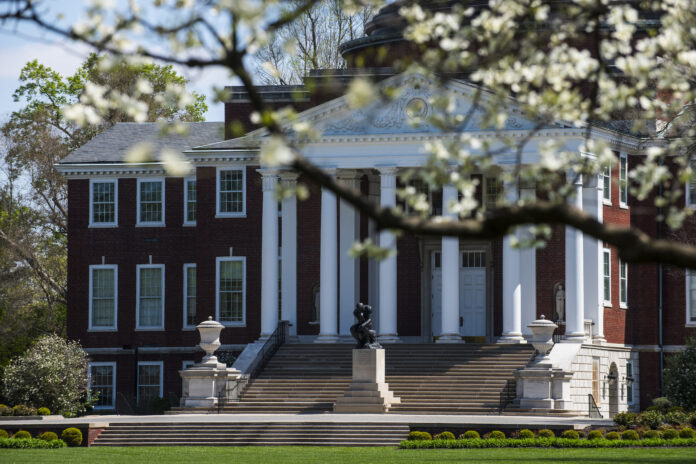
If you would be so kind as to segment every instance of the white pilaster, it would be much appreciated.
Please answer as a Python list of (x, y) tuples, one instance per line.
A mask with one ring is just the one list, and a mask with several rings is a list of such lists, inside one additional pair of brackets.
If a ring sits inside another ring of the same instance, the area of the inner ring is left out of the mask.
[[(584, 280), (585, 284), (584, 293), (586, 309), (585, 319), (589, 319), (593, 321), (592, 338), (598, 342), (604, 341), (603, 328), (603, 314), (604, 310), (603, 287), (603, 265), (602, 242), (590, 236), (584, 236), (583, 246), (584, 256)], [(603, 217), (603, 176), (593, 176), (583, 184), (583, 209), (602, 223)]]
[[(373, 308), (373, 320), (376, 333), (380, 333), (379, 328), (379, 262), (371, 257), (368, 261), (368, 302)], [(369, 199), (375, 204), (379, 204), (380, 200), (380, 181), (379, 176), (373, 175), (368, 175), (369, 182), (368, 193)], [(374, 244), (379, 244), (379, 234), (374, 221), (368, 218), (368, 236)]]
[[(522, 310), (521, 325), (522, 332), (526, 339), (532, 336), (531, 329), (527, 326), (537, 319), (537, 308), (536, 293), (537, 289), (536, 276), (536, 248), (525, 248), (520, 251), (520, 278), (522, 293), (521, 312)], [(535, 188), (522, 188), (520, 192), (522, 200), (533, 200), (537, 197)], [(530, 236), (529, 229), (525, 227), (524, 232), (528, 238)]]
[[(349, 255), (349, 251), (354, 243), (359, 237), (359, 215), (353, 207), (344, 201), (339, 200), (339, 221), (340, 225), (339, 248), (340, 252), (339, 261), (339, 286), (340, 290), (339, 313), (339, 333), (343, 336), (350, 336), (350, 326), (354, 324), (353, 310), (359, 299), (359, 261)], [(359, 178), (356, 172), (351, 170), (341, 170), (337, 176), (343, 185), (359, 192)]]
[(261, 340), (271, 335), (278, 325), (278, 205), (275, 195), (278, 173), (274, 170), (260, 169), (259, 171), (262, 176), (263, 201), (262, 208), (262, 257), (261, 320)]
[[(281, 318), (290, 322), (289, 333), (292, 337), (297, 335), (297, 197), (293, 195), (282, 199), (281, 213), (281, 285)], [(291, 172), (280, 172), (281, 185), (291, 190), (296, 187), (298, 174)]]
[[(500, 343), (521, 343), (524, 341), (521, 330), (522, 298), (522, 288), (520, 270), (520, 249), (511, 247), (511, 238), (517, 236), (516, 230), (504, 238), (503, 243), (503, 329), (502, 337), (497, 341)], [(509, 204), (516, 204), (519, 197), (516, 184), (505, 185), (505, 190), (506, 202)]]
[[(583, 234), (576, 229), (566, 226), (565, 231), (565, 248), (566, 256), (565, 265), (566, 287), (566, 340), (574, 342), (583, 341), (585, 337), (584, 328), (584, 251)], [(583, 188), (581, 175), (569, 174), (575, 177), (575, 197), (570, 200), (571, 204), (582, 211), (583, 207)]]
[[(441, 334), (438, 338), (437, 343), (462, 343), (459, 321), (460, 316), (459, 311), (460, 304), (459, 299), (459, 237), (443, 237), (441, 246), (442, 268), (442, 288), (441, 309), (442, 313), (441, 322)], [(442, 191), (443, 216), (456, 220), (456, 215), (450, 212), (449, 205), (457, 200), (457, 189), (451, 185), (444, 185)]]
[(320, 270), (320, 332), (315, 342), (320, 343), (333, 343), (338, 341), (337, 322), (338, 266), (337, 259), (338, 248), (337, 225), (337, 203), (336, 196), (326, 188), (322, 188), (321, 207)]
[[(398, 342), (397, 325), (397, 259), (395, 253), (379, 262), (380, 281), (379, 290), (379, 325), (378, 340), (383, 343)], [(396, 200), (396, 167), (391, 167), (379, 168), (380, 174), (381, 198), (380, 203), (383, 208), (390, 208), (395, 206)], [(389, 248), (396, 251), (396, 236), (388, 230), (381, 230), (379, 245), (383, 248)]]

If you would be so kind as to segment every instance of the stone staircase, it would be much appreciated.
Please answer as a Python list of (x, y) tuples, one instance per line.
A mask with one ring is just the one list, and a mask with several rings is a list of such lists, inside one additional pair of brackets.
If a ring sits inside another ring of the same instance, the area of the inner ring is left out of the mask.
[(409, 429), (408, 424), (362, 423), (228, 423), (223, 422), (193, 423), (161, 423), (157, 424), (137, 423), (110, 424), (95, 440), (91, 446), (271, 446), (278, 445), (289, 446), (293, 445), (302, 446), (395, 446), (408, 437)]
[[(473, 344), (450, 345), (422, 344), (415, 345), (395, 344), (386, 346), (386, 380), (395, 395), (401, 397), (401, 404), (396, 405), (388, 412), (403, 414), (487, 414), (498, 413), (501, 405), (501, 392), (508, 381), (514, 379), (514, 372), (527, 364), (533, 352), (530, 345), (495, 345)], [(230, 403), (223, 408), (223, 413), (295, 413), (332, 411), (334, 401), (346, 391), (351, 381), (352, 345), (289, 344), (281, 347), (256, 379), (248, 385), (239, 402)]]

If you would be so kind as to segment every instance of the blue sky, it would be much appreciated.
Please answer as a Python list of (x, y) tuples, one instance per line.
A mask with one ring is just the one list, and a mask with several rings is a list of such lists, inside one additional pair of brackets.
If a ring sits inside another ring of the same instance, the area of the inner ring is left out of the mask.
[[(29, 61), (36, 59), (41, 63), (50, 67), (64, 75), (71, 75), (90, 52), (89, 48), (81, 44), (71, 42), (36, 28), (29, 24), (16, 25), (9, 23), (0, 26), (0, 121), (6, 120), (11, 112), (22, 105), (13, 101), (12, 94), (19, 84), (18, 77), (23, 66)], [(191, 88), (208, 97), (209, 110), (205, 117), (209, 121), (224, 121), (224, 109), (222, 104), (212, 105), (212, 85), (220, 86), (232, 84), (232, 80), (224, 69), (211, 69), (203, 71), (193, 71), (183, 68), (176, 69), (189, 80)], [(43, 3), (47, 16), (57, 23), (65, 25), (73, 23), (80, 19), (85, 8), (84, 2), (75, 0), (50, 0)], [(63, 15), (62, 19), (57, 18), (59, 13)]]

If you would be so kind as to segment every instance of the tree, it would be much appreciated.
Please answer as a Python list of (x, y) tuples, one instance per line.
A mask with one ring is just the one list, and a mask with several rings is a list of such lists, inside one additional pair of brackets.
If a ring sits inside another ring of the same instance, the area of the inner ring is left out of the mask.
[(686, 341), (686, 346), (684, 351), (670, 355), (667, 359), (667, 366), (665, 370), (665, 391), (666, 395), (673, 404), (683, 407), (687, 411), (692, 411), (696, 409), (696, 389), (693, 388), (696, 383), (696, 371), (693, 366), (696, 366), (696, 339), (691, 338)]
[[(633, 166), (626, 182), (635, 198), (659, 207), (659, 222), (676, 230), (692, 212), (684, 206), (684, 192), (694, 176), (690, 161), (696, 128), (691, 122), (693, 114), (696, 36), (690, 32), (696, 16), (688, 1), (667, 0), (662, 2), (587, 0), (552, 2), (537, 0), (493, 0), (486, 5), (467, 1), (397, 2), (406, 27), (405, 36), (421, 57), (400, 72), (419, 72), (433, 82), (445, 82), (453, 76), (463, 77), (477, 86), (471, 111), (464, 116), (453, 111), (454, 97), (441, 89), (432, 99), (433, 112), (428, 119), (456, 137), (428, 145), (432, 161), (412, 176), (419, 176), (434, 189), (451, 182), (459, 191), (461, 199), (452, 206), (458, 218), (447, 221), (421, 214), (405, 215), (391, 209), (383, 209), (333, 179), (301, 156), (301, 142), (316, 135), (308, 121), (298, 121), (292, 110), (274, 111), (265, 104), (247, 67), (247, 57), (265, 45), (274, 34), (291, 24), (300, 24), (302, 15), (316, 5), (319, 0), (304, 0), (284, 10), (276, 0), (252, 2), (154, 2), (146, 8), (136, 3), (112, 13), (100, 1), (88, 10), (88, 20), (66, 28), (50, 23), (33, 1), (5, 1), (0, 16), (8, 24), (31, 23), (56, 34), (91, 45), (104, 52), (135, 59), (145, 57), (197, 68), (225, 65), (243, 84), (256, 111), (254, 118), (265, 126), (267, 136), (262, 151), (262, 164), (288, 166), (334, 192), (374, 220), (378, 228), (398, 229), (425, 235), (445, 235), (488, 239), (504, 236), (524, 225), (533, 225), (531, 239), (521, 245), (536, 245), (549, 234), (549, 225), (566, 225), (615, 247), (625, 262), (655, 261), (696, 269), (696, 248), (674, 240), (652, 237), (637, 229), (603, 224), (573, 205), (577, 184), (618, 162), (609, 145), (596, 135), (608, 126), (624, 125), (623, 130), (644, 136), (642, 163)], [(502, 173), (503, 180), (513, 187), (534, 180), (539, 198), (508, 202), (487, 210), (476, 202), (472, 193), (476, 186), (469, 174), (489, 170), (500, 151), (516, 154), (515, 168)], [(522, 164), (522, 152), (539, 131), (553, 122), (585, 131), (585, 144), (578, 150), (566, 151), (560, 143), (539, 146), (539, 163)], [(347, 99), (354, 107), (377, 108), (396, 93), (389, 89), (379, 92), (365, 79), (355, 79), (348, 88)], [(506, 137), (502, 130), (514, 112), (536, 124), (521, 137)], [(495, 144), (466, 137), (465, 129), (474, 119), (481, 128), (499, 132)], [(83, 101), (70, 109), (75, 121), (105, 113)], [(376, 1), (345, 0), (340, 3), (348, 14)], [(416, 191), (405, 189), (402, 193), (408, 202), (422, 204)], [(139, 36), (130, 31), (139, 28), (146, 32)]]
[(24, 354), (13, 359), (5, 370), (3, 378), (3, 395), (13, 404), (26, 404), (35, 407), (48, 407), (52, 412), (60, 414), (78, 414), (84, 411), (87, 394), (87, 354), (76, 341), (68, 341), (57, 335), (48, 335), (38, 339)]

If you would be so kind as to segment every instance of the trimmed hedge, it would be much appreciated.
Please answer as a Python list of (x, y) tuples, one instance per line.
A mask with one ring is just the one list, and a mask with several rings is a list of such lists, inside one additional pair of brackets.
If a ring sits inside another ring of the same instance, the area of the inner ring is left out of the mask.
[(620, 435), (618, 432), (614, 431), (607, 433), (605, 437), (608, 440), (615, 441), (613, 440), (618, 440), (620, 439)]
[(655, 430), (648, 430), (644, 432), (643, 437), (645, 439), (652, 439), (661, 438), (661, 435), (659, 431)]
[(32, 407), (23, 404), (19, 404), (17, 405), (16, 405), (12, 408), (14, 417), (15, 416), (31, 416), (36, 415), (36, 409)]
[(0, 438), (9, 438), (9, 434), (6, 430), (2, 429), (0, 429)]
[(552, 430), (548, 429), (542, 429), (538, 431), (537, 436), (540, 438), (555, 438), (555, 434)]
[(477, 431), (473, 430), (469, 430), (459, 436), (459, 439), (480, 439), (480, 435)]
[(562, 434), (562, 438), (569, 439), (579, 439), (579, 434), (577, 431), (573, 430), (565, 430)]
[(432, 438), (434, 439), (449, 440), (455, 440), (456, 438), (452, 432), (446, 431), (441, 432), (441, 433), (437, 434)]
[(519, 439), (530, 439), (535, 437), (534, 432), (528, 429), (523, 429), (519, 431), (518, 436)]
[(50, 431), (46, 431), (37, 436), (37, 438), (42, 439), (40, 440), (49, 441), (58, 440), (58, 437), (56, 433)]
[(14, 439), (31, 439), (32, 437), (30, 433), (30, 432), (23, 430), (19, 430), (11, 437)]
[(634, 430), (625, 430), (621, 435), (621, 439), (624, 440), (639, 440), (639, 436), (637, 432)]
[(438, 448), (461, 449), (492, 448), (614, 448), (637, 447), (696, 447), (696, 439), (675, 439), (671, 440), (657, 439), (631, 440), (614, 440), (600, 439), (592, 440), (556, 438), (549, 439), (541, 438), (533, 439), (471, 439), (449, 440), (409, 440), (400, 442), (400, 449), (433, 449)]
[(494, 430), (489, 434), (488, 439), (493, 440), (505, 439), (506, 437), (504, 433), (502, 431)]
[(431, 434), (427, 432), (417, 431), (411, 431), (409, 434), (407, 439), (412, 441), (415, 440), (425, 441), (426, 440), (432, 440), (432, 438)]
[(49, 408), (45, 407), (41, 407), (37, 409), (37, 414), (43, 416), (52, 414)]
[(676, 430), (671, 428), (668, 428), (662, 431), (662, 437), (663, 439), (667, 439), (669, 440), (678, 438), (679, 434), (680, 433)]
[(683, 429), (679, 432), (679, 438), (686, 439), (691, 439), (696, 438), (696, 431), (688, 427)]
[(81, 432), (78, 428), (71, 427), (64, 430), (61, 434), (61, 440), (65, 442), (68, 446), (73, 447), (78, 446), (82, 443), (83, 437)]
[(13, 409), (10, 407), (6, 405), (2, 404), (0, 404), (0, 416), (12, 416), (13, 414)]
[(17, 449), (30, 449), (34, 448), (39, 449), (52, 449), (65, 447), (67, 445), (61, 440), (44, 441), (36, 438), (22, 439), (6, 438), (0, 438), (0, 449), (4, 448)]
[(604, 434), (602, 430), (593, 430), (588, 433), (587, 439), (590, 440), (595, 440), (602, 439), (604, 438)]

